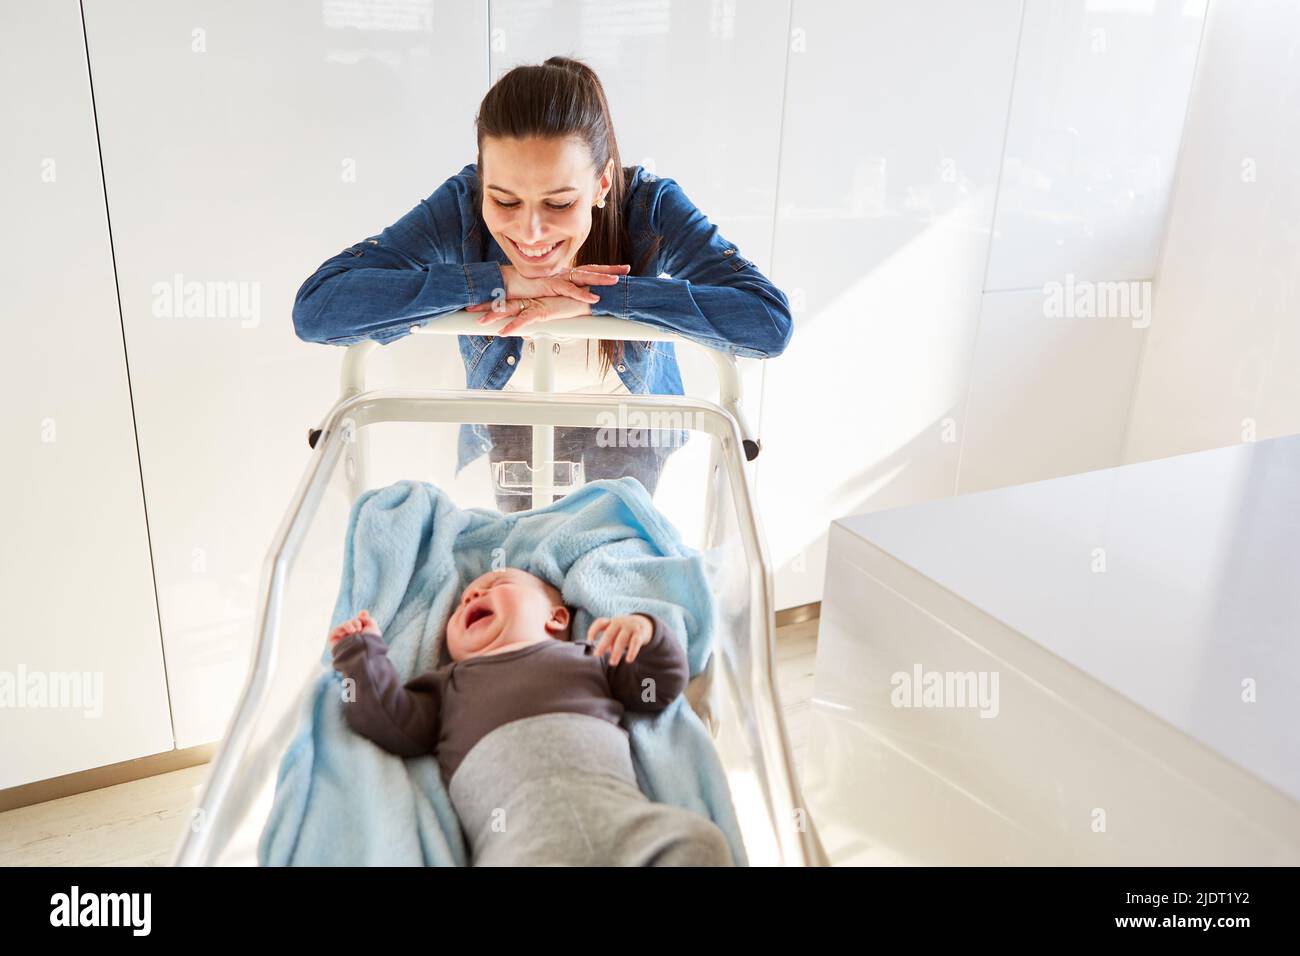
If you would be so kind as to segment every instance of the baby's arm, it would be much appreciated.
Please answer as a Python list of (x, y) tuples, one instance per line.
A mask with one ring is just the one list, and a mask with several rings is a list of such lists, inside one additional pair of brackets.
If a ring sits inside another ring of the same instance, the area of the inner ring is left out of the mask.
[(595, 648), (598, 656), (606, 650), (611, 651), (605, 671), (612, 695), (631, 711), (652, 713), (661, 711), (686, 689), (689, 678), (689, 670), (685, 652), (676, 638), (659, 619), (650, 615), (636, 614), (594, 621), (588, 640), (601, 630), (605, 634)]
[(387, 655), (387, 646), (376, 629), (355, 632), (336, 640), (333, 645), (333, 667), (345, 677), (355, 681), (352, 694), (345, 694), (343, 702), (345, 718), (353, 729), (390, 752), (404, 756), (416, 756), (432, 753), (437, 739), (439, 718), (439, 699), (434, 691), (412, 690), (405, 687)]

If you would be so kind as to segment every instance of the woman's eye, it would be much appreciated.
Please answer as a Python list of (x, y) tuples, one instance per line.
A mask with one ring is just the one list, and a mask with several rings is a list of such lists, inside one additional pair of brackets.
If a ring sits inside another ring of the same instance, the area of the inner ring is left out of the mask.
[[(550, 203), (545, 204), (550, 208), (556, 210), (563, 210), (571, 207), (575, 201), (571, 201), (562, 205), (558, 205)], [(520, 202), (506, 203), (499, 200), (494, 200), (499, 207), (506, 209), (512, 209), (518, 206)]]

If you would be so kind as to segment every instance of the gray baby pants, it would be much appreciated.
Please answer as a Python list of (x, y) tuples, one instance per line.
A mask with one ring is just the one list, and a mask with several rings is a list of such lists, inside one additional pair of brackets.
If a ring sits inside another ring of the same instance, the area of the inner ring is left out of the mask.
[(636, 782), (626, 730), (605, 720), (576, 713), (554, 713), (513, 721), (491, 731), (471, 749), (450, 780), (449, 794), (470, 842), (472, 866), (574, 865), (581, 866), (734, 866), (728, 842), (716, 825), (702, 815), (678, 807), (649, 801)]

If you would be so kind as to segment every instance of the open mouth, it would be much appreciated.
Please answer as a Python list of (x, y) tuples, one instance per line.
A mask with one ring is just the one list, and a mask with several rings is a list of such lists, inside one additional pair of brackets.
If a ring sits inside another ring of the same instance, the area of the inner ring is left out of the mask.
[(494, 616), (494, 612), (484, 604), (476, 602), (469, 607), (465, 613), (464, 618), (464, 626), (466, 630), (470, 629), (476, 624)]

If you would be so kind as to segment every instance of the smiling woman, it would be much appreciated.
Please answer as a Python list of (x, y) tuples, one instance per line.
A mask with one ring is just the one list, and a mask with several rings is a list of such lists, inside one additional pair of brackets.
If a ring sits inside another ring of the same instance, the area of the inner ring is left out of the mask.
[[(597, 74), (577, 60), (553, 56), (540, 65), (515, 67), (489, 89), (476, 116), (478, 156), (402, 219), (322, 264), (297, 292), (293, 314), (297, 334), (305, 340), (346, 346), (367, 337), (386, 345), (436, 316), (463, 309), (480, 312), (486, 336), (460, 336), (467, 388), (497, 389), (530, 385), (517, 371), (530, 360), (526, 340), (548, 321), (592, 315), (614, 316), (664, 328), (711, 347), (753, 357), (772, 357), (784, 351), (793, 328), (788, 299), (696, 208), (675, 180), (622, 164), (605, 93)], [(589, 356), (586, 341), (560, 342), (559, 362), (566, 390), (682, 395), (683, 388), (673, 346), (670, 342), (604, 341)], [(663, 462), (685, 438), (684, 431), (648, 442), (645, 435), (592, 447), (588, 436), (556, 429), (557, 447), (582, 467), (585, 478), (633, 476), (653, 494)], [(520, 461), (531, 467), (531, 439), (518, 427), (465, 425), (461, 431), (457, 471), (487, 451), (495, 466)], [(530, 499), (498, 490), (497, 503), (502, 511), (518, 510)]]
[[(516, 315), (500, 332), (507, 335), (536, 322), (592, 314), (591, 306), (601, 300), (588, 286), (617, 285), (619, 275), (642, 272), (656, 253), (660, 240), (653, 240), (634, 254), (622, 212), (627, 186), (603, 86), (593, 70), (576, 60), (554, 56), (540, 67), (518, 67), (504, 75), (485, 96), (476, 119), (480, 188), (474, 197), (485, 227), (511, 261), (503, 270), (505, 299), (483, 304), (491, 309), (484, 322)], [(601, 342), (601, 377), (621, 361), (622, 342)], [(575, 282), (572, 290), (551, 286), (556, 276)]]
[[(601, 300), (592, 287), (615, 285), (619, 275), (644, 272), (659, 248), (655, 240), (641, 249), (635, 265), (622, 212), (627, 186), (603, 88), (595, 73), (579, 62), (556, 57), (540, 67), (515, 69), (502, 78), (485, 97), (476, 121), (481, 189), (475, 198), (484, 226), (511, 262), (503, 267), (504, 297), (474, 308), (484, 312), (483, 325), (510, 318), (499, 334), (510, 335), (549, 319), (587, 316)], [(635, 476), (653, 494), (666, 453), (648, 445), (619, 442), (595, 448), (581, 431), (560, 429), (555, 442), (561, 460), (581, 463), (584, 478)], [(555, 344), (556, 389), (568, 392), (629, 393), (631, 389), (613, 372), (626, 373), (624, 342), (600, 341), (594, 357), (587, 341), (560, 338)], [(493, 470), (504, 475), (507, 461), (532, 463), (532, 430), (506, 424), (486, 426)], [(520, 388), (531, 388), (532, 341), (527, 342), (512, 377)], [(495, 481), (499, 510), (518, 510), (530, 499)], [(576, 295), (548, 288), (548, 280), (557, 275), (576, 278)]]

